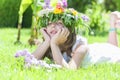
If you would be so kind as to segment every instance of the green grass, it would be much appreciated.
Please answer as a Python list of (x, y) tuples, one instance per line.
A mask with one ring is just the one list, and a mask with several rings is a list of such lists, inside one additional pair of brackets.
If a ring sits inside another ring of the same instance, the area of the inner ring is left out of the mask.
[[(0, 31), (0, 80), (119, 80), (120, 78), (119, 73), (120, 75), (120, 64), (102, 64), (94, 66), (90, 66), (86, 68), (81, 68), (77, 70), (58, 69), (48, 69), (40, 68), (42, 67), (35, 69), (37, 68), (26, 69), (21, 66), (21, 63), (18, 63), (14, 57), (15, 52), (18, 50), (22, 50), (26, 48), (31, 52), (35, 50), (36, 46), (31, 47), (28, 43), (28, 39), (30, 38), (30, 30), (28, 29), (22, 29), (21, 34), (22, 32), (21, 40), (22, 44), (20, 45), (14, 45), (15, 40), (16, 42), (17, 33), (17, 29), (11, 28), (1, 28)], [(105, 36), (94, 37), (92, 36), (88, 37), (89, 43), (98, 42), (102, 42), (106, 41), (107, 37), (107, 35)]]

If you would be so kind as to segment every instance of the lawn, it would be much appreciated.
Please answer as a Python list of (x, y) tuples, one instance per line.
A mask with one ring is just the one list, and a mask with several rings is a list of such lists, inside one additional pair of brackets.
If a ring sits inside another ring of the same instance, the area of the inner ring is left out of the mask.
[[(77, 70), (59, 69), (51, 69), (39, 68), (35, 68), (27, 69), (22, 67), (22, 62), (18, 63), (16, 58), (14, 56), (16, 51), (19, 50), (27, 49), (31, 52), (35, 50), (36, 46), (29, 46), (28, 41), (28, 40), (30, 37), (30, 29), (22, 29), (21, 34), (22, 32), (21, 40), (22, 44), (18, 45), (19, 44), (15, 45), (14, 42), (16, 41), (17, 35), (17, 29), (13, 28), (1, 28), (0, 31), (0, 80), (120, 80), (120, 75), (119, 77), (120, 71), (120, 64), (103, 64), (90, 66), (86, 68), (81, 68)], [(103, 36), (105, 37), (101, 36), (95, 36), (97, 37), (91, 36), (87, 37), (89, 43), (98, 42), (102, 42), (107, 41), (107, 35)]]

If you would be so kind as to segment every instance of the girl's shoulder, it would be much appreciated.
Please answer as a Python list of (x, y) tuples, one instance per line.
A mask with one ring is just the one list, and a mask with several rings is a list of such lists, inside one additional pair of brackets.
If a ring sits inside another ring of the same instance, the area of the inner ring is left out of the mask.
[(72, 50), (73, 52), (78, 45), (84, 45), (82, 44), (87, 45), (87, 39), (85, 37), (78, 35), (77, 34), (75, 44), (73, 45)]
[(79, 42), (81, 44), (87, 44), (87, 39), (85, 37), (78, 35), (76, 37), (76, 42)]

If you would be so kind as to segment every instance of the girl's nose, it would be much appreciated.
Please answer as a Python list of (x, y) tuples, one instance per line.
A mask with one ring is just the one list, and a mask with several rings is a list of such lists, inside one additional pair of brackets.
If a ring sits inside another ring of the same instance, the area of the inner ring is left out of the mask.
[(53, 27), (52, 30), (55, 30), (55, 27)]

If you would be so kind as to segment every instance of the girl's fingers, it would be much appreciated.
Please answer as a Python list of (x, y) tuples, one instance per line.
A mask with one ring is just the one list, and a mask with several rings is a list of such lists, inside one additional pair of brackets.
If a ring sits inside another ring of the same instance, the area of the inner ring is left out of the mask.
[(40, 29), (40, 31), (43, 35), (45, 32), (45, 28), (41, 28), (43, 29)]
[(61, 36), (62, 34), (62, 36), (66, 36), (67, 32), (67, 28), (62, 28)]
[(66, 35), (66, 37), (68, 37), (70, 33), (69, 30)]
[(43, 28), (40, 30), (45, 40), (49, 40), (50, 38), (49, 34), (47, 33), (46, 28)]
[(61, 37), (63, 39), (61, 39), (64, 43), (66, 41), (69, 34), (69, 30), (67, 28), (63, 28), (62, 30)]
[(63, 36), (65, 35), (65, 28), (62, 28), (62, 31), (60, 35)]
[(68, 28), (65, 28), (65, 37), (67, 38), (70, 32), (69, 32)]
[(60, 35), (60, 34), (62, 31), (60, 28), (57, 33), (56, 34), (56, 35)]

